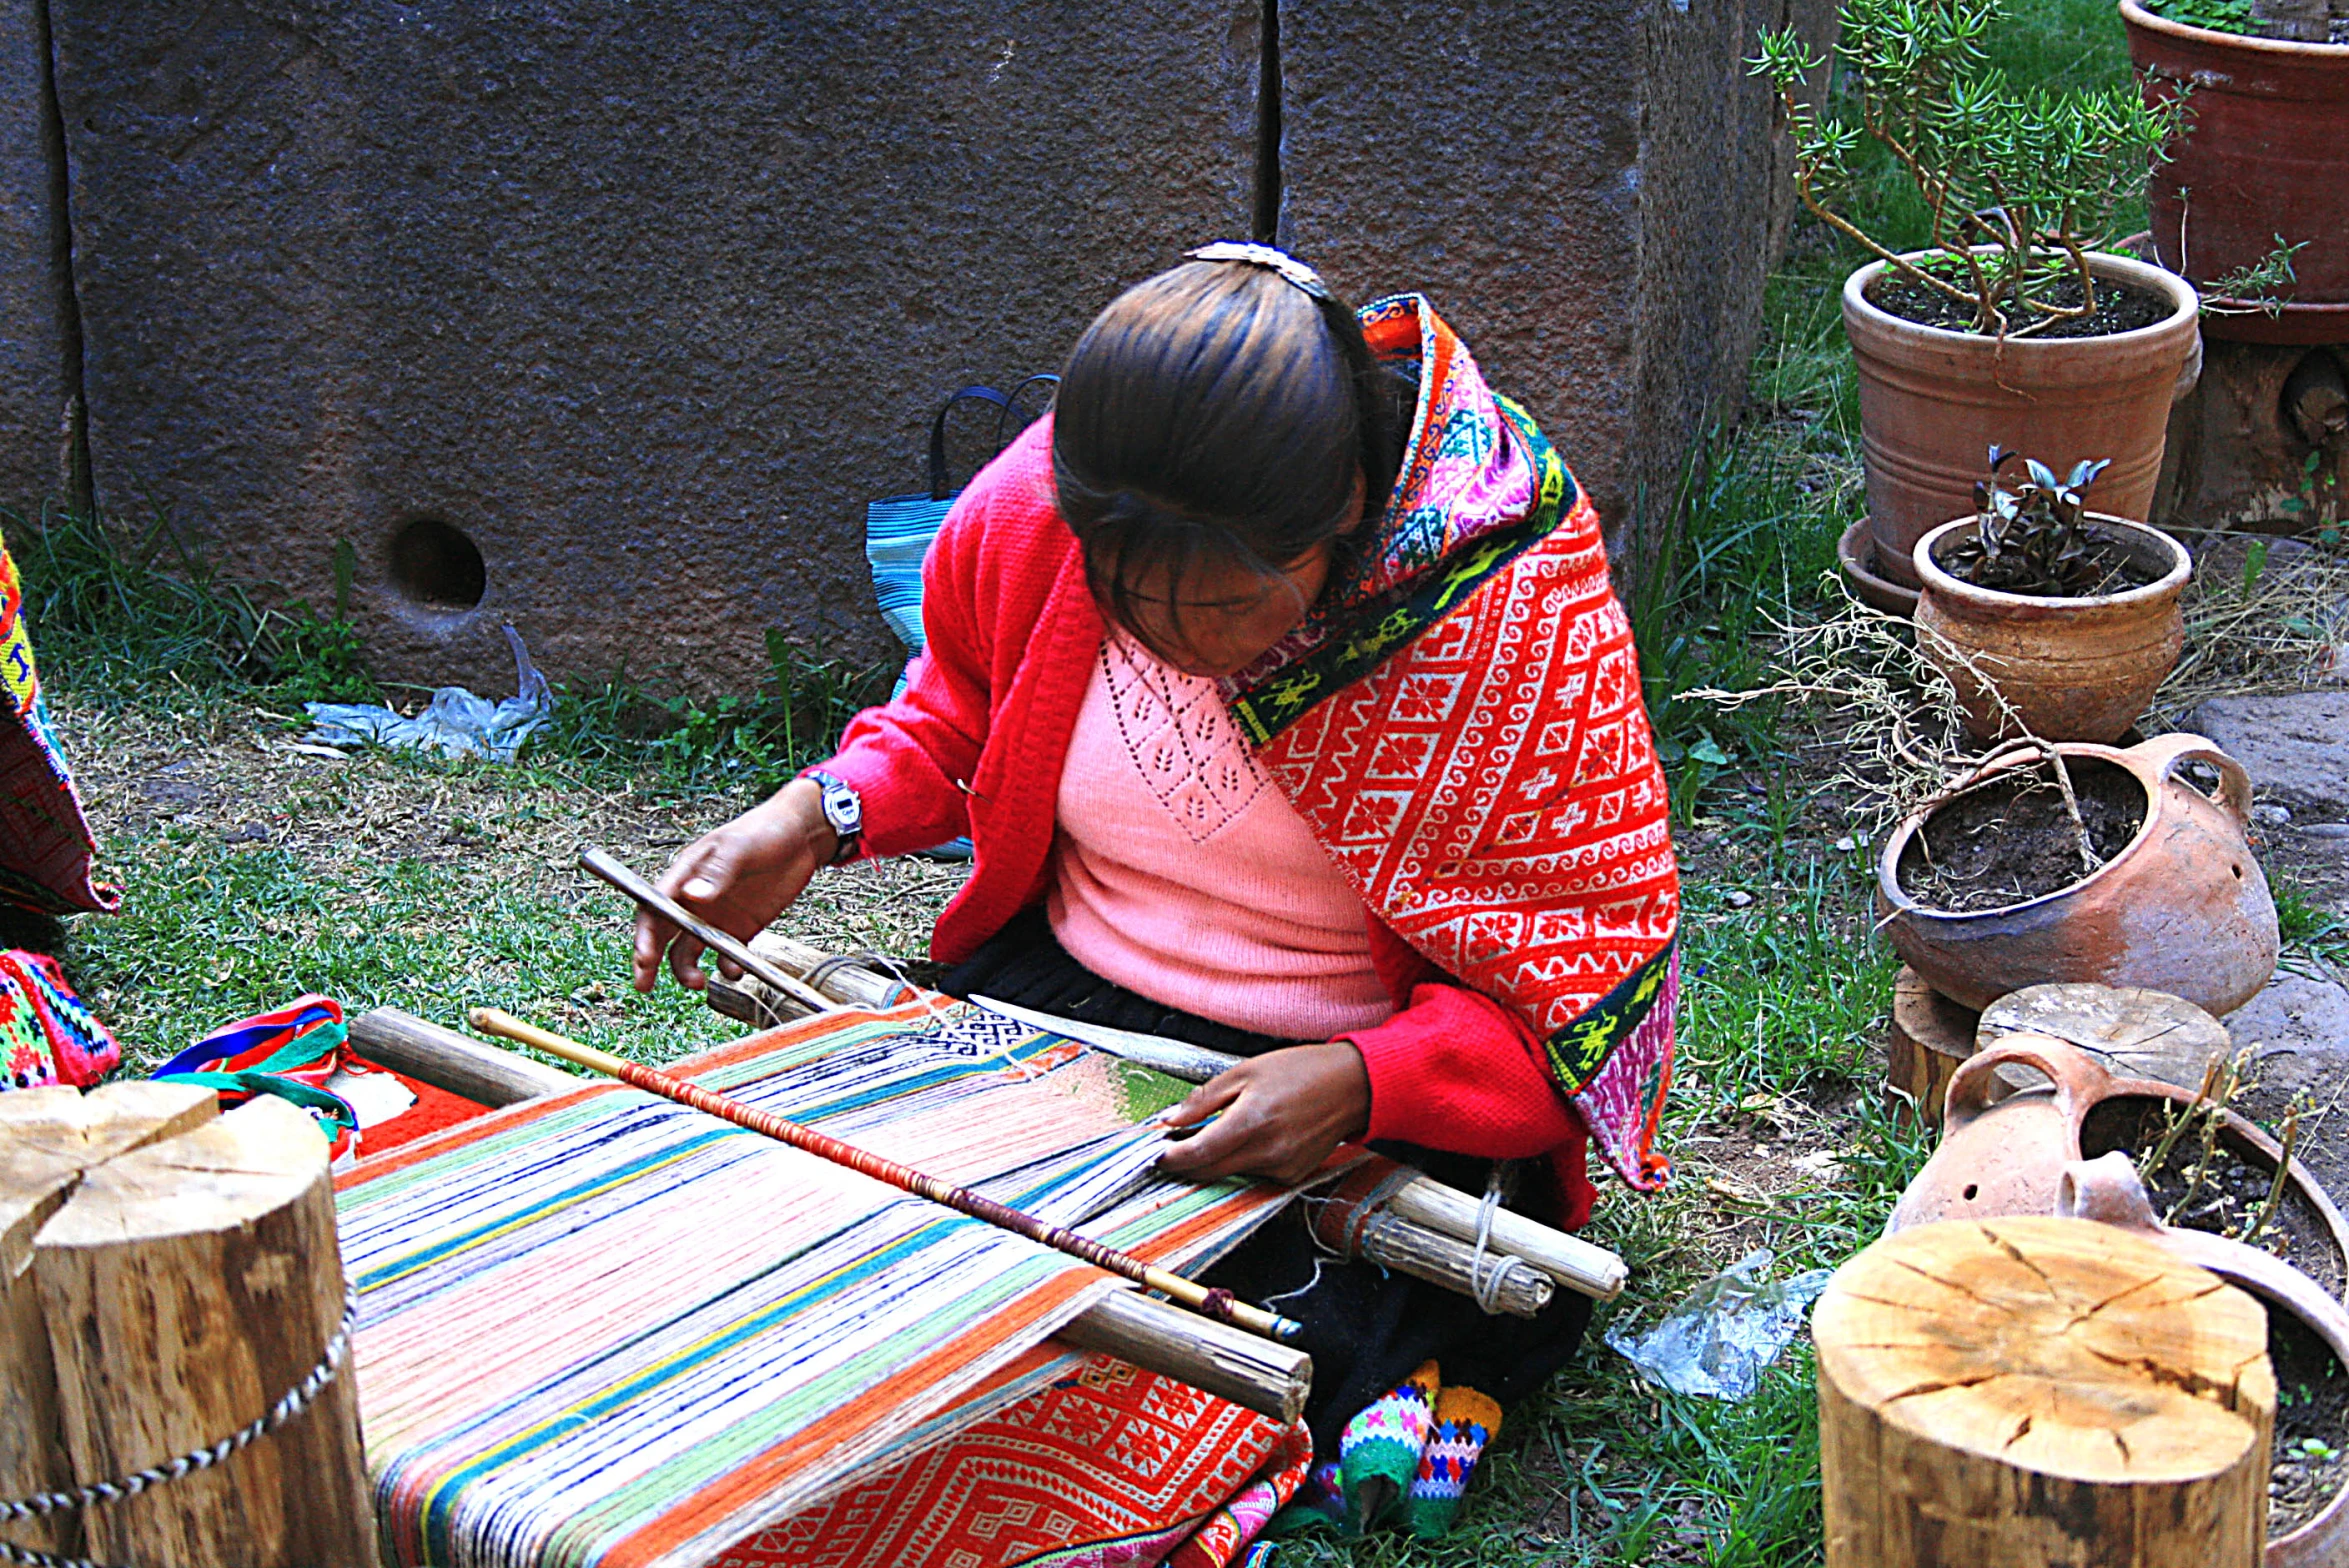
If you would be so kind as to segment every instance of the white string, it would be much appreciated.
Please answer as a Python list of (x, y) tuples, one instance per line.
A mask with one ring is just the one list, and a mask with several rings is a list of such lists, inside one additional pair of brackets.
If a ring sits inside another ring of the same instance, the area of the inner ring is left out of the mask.
[(1499, 1315), (1498, 1292), (1512, 1265), (1520, 1260), (1502, 1254), (1488, 1276), (1485, 1271), (1489, 1250), (1490, 1230), (1502, 1200), (1504, 1167), (1501, 1162), (1494, 1162), (1479, 1209), (1474, 1248), (1470, 1264), (1472, 1289), (1479, 1308), (1487, 1315)]

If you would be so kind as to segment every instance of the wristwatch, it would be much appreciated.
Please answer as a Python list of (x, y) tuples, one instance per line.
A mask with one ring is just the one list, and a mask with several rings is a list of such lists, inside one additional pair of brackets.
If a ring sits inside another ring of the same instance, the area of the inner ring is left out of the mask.
[(863, 829), (861, 800), (855, 789), (838, 777), (822, 770), (809, 770), (803, 776), (818, 784), (821, 794), (821, 805), (824, 817), (837, 836), (838, 846), (830, 864), (837, 865), (858, 857)]

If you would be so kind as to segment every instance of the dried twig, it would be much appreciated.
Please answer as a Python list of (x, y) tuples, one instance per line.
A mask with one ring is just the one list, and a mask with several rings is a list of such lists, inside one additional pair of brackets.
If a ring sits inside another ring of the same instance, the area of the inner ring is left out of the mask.
[(2297, 1142), (2304, 1097), (2297, 1096), (2286, 1110), (2280, 1143), (2281, 1151), (2266, 1199), (2256, 1218), (2239, 1239), (2254, 1246), (2272, 1223), (2279, 1209)]

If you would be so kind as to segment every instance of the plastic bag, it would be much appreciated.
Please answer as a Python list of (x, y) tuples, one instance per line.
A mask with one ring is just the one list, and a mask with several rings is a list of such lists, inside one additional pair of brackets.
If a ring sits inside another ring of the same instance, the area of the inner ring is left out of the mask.
[(1701, 1284), (1650, 1329), (1635, 1338), (1620, 1325), (1610, 1327), (1604, 1337), (1608, 1345), (1631, 1361), (1650, 1382), (1675, 1392), (1739, 1402), (1754, 1393), (1761, 1370), (1775, 1360), (1800, 1330), (1807, 1308), (1827, 1286), (1833, 1271), (1820, 1268), (1774, 1284), (1764, 1278), (1775, 1254), (1759, 1248), (1721, 1274)]
[(303, 741), (338, 746), (374, 743), (397, 747), (438, 750), (445, 757), (481, 756), (497, 762), (512, 762), (527, 737), (553, 714), (553, 698), (547, 681), (532, 663), (520, 634), (510, 625), (503, 628), (517, 663), (517, 695), (494, 704), (462, 687), (439, 688), (423, 713), (408, 718), (386, 707), (312, 702), (304, 705), (316, 725)]

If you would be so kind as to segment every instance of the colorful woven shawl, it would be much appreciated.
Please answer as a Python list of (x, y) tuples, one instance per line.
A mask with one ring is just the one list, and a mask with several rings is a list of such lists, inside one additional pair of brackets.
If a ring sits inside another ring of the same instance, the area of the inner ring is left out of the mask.
[(1440, 969), (1510, 1007), (1541, 1039), (1557, 1086), (1578, 1109), (1610, 1164), (1636, 1189), (1660, 1187), (1670, 1168), (1653, 1146), (1672, 1061), (1678, 883), (1667, 823), (1668, 793), (1650, 738), (1629, 622), (1611, 592), (1597, 512), (1525, 411), (1490, 391), (1464, 346), (1420, 295), (1404, 295), (1368, 306), (1361, 317), (1373, 351), (1388, 363), (1418, 358), (1419, 398), (1405, 463), (1373, 547), (1302, 628), (1228, 686), (1227, 702), (1265, 765), (1376, 914)]
[(0, 680), (11, 714), (0, 722), (0, 898), (44, 913), (109, 912), (120, 906), (119, 890), (90, 881), (95, 847), (67, 764), (50, 726), (25, 619), (22, 587), (14, 561), (0, 541)]

